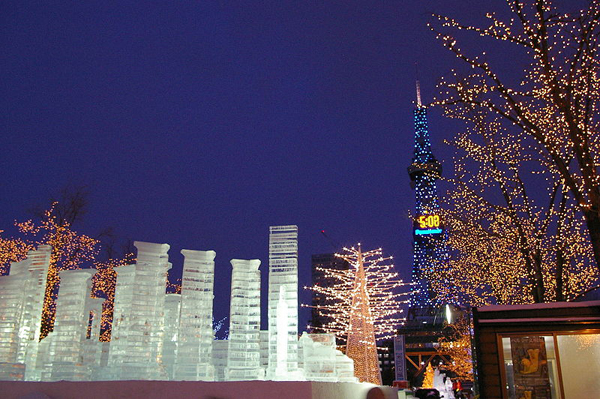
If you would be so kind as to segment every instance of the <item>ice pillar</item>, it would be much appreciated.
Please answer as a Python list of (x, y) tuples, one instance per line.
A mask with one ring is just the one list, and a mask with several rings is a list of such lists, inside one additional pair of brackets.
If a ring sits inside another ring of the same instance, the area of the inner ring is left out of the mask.
[(94, 298), (88, 297), (85, 312), (88, 316), (88, 321), (86, 333), (86, 338), (83, 345), (83, 363), (89, 368), (91, 381), (97, 379), (101, 364), (102, 355), (104, 342), (100, 342), (100, 337), (102, 318), (102, 311), (104, 300), (103, 298)]
[[(269, 240), (269, 279), (268, 302), (269, 364), (267, 371), (267, 378), (275, 380), (298, 380), (303, 378), (298, 371), (298, 235), (298, 228), (294, 225), (286, 225), (284, 226), (271, 226)], [(282, 324), (282, 318), (285, 319), (285, 325)]]
[(264, 370), (260, 366), (260, 273), (259, 268), (261, 260), (247, 260), (231, 259), (233, 269), (232, 274), (230, 318), (229, 345), (227, 367), (225, 371), (225, 380), (255, 380), (264, 378)]
[[(111, 347), (108, 366), (109, 378), (113, 379), (136, 380), (166, 380), (167, 376), (161, 361), (164, 332), (164, 316), (166, 277), (171, 265), (168, 261), (168, 253), (169, 245), (140, 242), (133, 243), (139, 249), (132, 280), (131, 269), (123, 271), (127, 266), (118, 268), (117, 285), (115, 299), (122, 294), (119, 290), (125, 291), (119, 301), (119, 306), (129, 306), (121, 309), (119, 313), (115, 312), (115, 316), (119, 318), (116, 339), (120, 342)], [(122, 285), (118, 284), (124, 272), (126, 281)], [(118, 305), (115, 301), (115, 310)]]
[(19, 350), (18, 361), (24, 362), (27, 366), (25, 372), (25, 380), (39, 381), (40, 377), (41, 363), (38, 368), (38, 357), (41, 333), (42, 317), (47, 279), (48, 271), (51, 257), (52, 247), (48, 245), (41, 245), (34, 251), (30, 251), (25, 262), (28, 274), (25, 291), (25, 300), (19, 335)]
[[(39, 380), (39, 376), (35, 371), (41, 327), (42, 314), (47, 274), (50, 260), (51, 247), (47, 245), (40, 245), (37, 250), (29, 251), (27, 259), (11, 264), (10, 275), (0, 277), (0, 380), (20, 380), (24, 379)], [(25, 367), (26, 363), (29, 367)]]
[(178, 331), (180, 319), (181, 294), (176, 294), (167, 294), (165, 300), (165, 328), (162, 352), (163, 350), (162, 359), (169, 380), (173, 380), (174, 374), (174, 368), (176, 357), (176, 353), (178, 341)]
[(46, 361), (47, 375), (42, 375), (43, 380), (68, 380), (75, 381), (90, 380), (91, 372), (89, 366), (84, 364), (83, 357), (86, 348), (85, 344), (89, 321), (88, 304), (91, 292), (91, 278), (95, 271), (90, 269), (66, 270), (60, 272), (61, 283), (56, 304), (56, 316), (54, 330), (45, 338), (50, 340)]
[(212, 346), (214, 335), (212, 326), (214, 289), (214, 259), (217, 254), (213, 251), (205, 251), (181, 250), (185, 258), (182, 279), (181, 302), (181, 314), (178, 335), (178, 344), (176, 362), (174, 372), (174, 380), (198, 380), (211, 381), (215, 380), (214, 369), (212, 362)]
[(132, 308), (131, 308), (136, 265), (132, 264), (123, 266), (116, 268), (117, 276), (113, 309), (114, 309), (111, 333), (111, 340), (109, 344), (109, 353), (106, 367), (103, 367), (101, 379), (111, 380), (120, 379), (120, 368), (127, 354), (127, 350), (128, 342), (127, 338), (129, 329), (132, 324)]
[(11, 263), (10, 275), (6, 276), (0, 276), (0, 380), (11, 380), (16, 381), (24, 379), (25, 365), (23, 362), (18, 362), (19, 334), (21, 328), (25, 294), (23, 290), (23, 286), (27, 279), (27, 274), (25, 262), (26, 261)]

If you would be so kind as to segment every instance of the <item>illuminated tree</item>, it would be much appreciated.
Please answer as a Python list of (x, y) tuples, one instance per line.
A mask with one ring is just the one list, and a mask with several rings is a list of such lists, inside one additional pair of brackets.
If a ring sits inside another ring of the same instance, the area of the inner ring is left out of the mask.
[(328, 280), (333, 280), (333, 284), (321, 285), (317, 281), (313, 287), (305, 287), (326, 297), (325, 305), (316, 306), (317, 312), (327, 320), (322, 326), (314, 329), (329, 333), (334, 333), (345, 346), (346, 354), (355, 361), (355, 375), (361, 381), (381, 384), (377, 355), (376, 340), (391, 338), (405, 319), (398, 317), (402, 313), (401, 304), (406, 302), (398, 298), (407, 294), (395, 292), (400, 286), (404, 285), (393, 270), (393, 265), (388, 262), (393, 257), (383, 257), (381, 248), (363, 253), (359, 243), (358, 248), (344, 248), (345, 253), (335, 255), (347, 261), (351, 266), (349, 270), (340, 269), (318, 268)]
[(455, 149), (455, 175), (450, 181), (453, 185), (445, 200), (444, 219), (449, 232), (448, 244), (452, 253), (449, 268), (442, 271), (430, 281), (434, 290), (443, 293), (448, 290), (446, 280), (451, 282), (453, 291), (459, 293), (462, 303), (478, 306), (493, 303), (530, 303), (572, 299), (589, 288), (598, 277), (597, 270), (589, 259), (593, 258), (581, 215), (558, 174), (545, 163), (545, 159), (525, 146), (522, 132), (505, 128), (494, 114), (467, 105), (452, 107), (446, 106), (447, 115), (467, 121), (466, 129), (451, 142)]
[[(445, 46), (470, 67), (470, 75), (459, 78), (457, 74), (442, 81), (443, 93), (438, 103), (451, 107), (466, 107), (488, 111), (498, 117), (497, 121), (513, 131), (525, 147), (539, 155), (540, 165), (558, 177), (560, 185), (571, 194), (577, 211), (583, 215), (584, 227), (588, 232), (595, 260), (595, 267), (600, 269), (600, 192), (599, 157), (600, 135), (598, 131), (600, 90), (598, 47), (600, 12), (600, 1), (590, 0), (586, 9), (570, 13), (559, 12), (550, 0), (506, 0), (512, 17), (503, 20), (493, 13), (486, 14), (489, 24), (484, 27), (468, 26), (446, 16), (435, 15), (436, 21), (431, 27)], [(471, 55), (459, 47), (456, 36), (459, 29), (483, 37), (484, 42), (476, 47), (486, 49), (479, 55)], [(528, 65), (524, 70), (507, 72), (506, 55), (516, 60), (525, 59)], [(493, 65), (490, 55), (503, 54), (502, 64)]]
[(473, 381), (473, 365), (470, 326), (466, 317), (462, 317), (452, 324), (447, 324), (444, 330), (444, 334), (438, 341), (440, 345), (437, 351), (445, 356), (449, 356), (451, 359), (451, 364), (445, 364), (447, 370), (454, 372), (459, 379), (465, 381)]
[[(114, 306), (114, 300), (118, 267), (134, 263), (135, 261), (133, 244), (130, 240), (121, 250), (117, 249), (116, 243), (113, 233), (109, 230), (103, 233), (102, 251), (104, 256), (96, 257), (94, 263), (94, 267), (97, 271), (92, 280), (92, 296), (99, 298), (105, 298), (102, 309), (102, 314), (100, 334), (100, 340), (104, 342), (110, 341), (111, 337)], [(105, 259), (100, 261), (100, 257)]]
[(55, 201), (50, 209), (43, 213), (40, 222), (36, 223), (32, 220), (15, 224), (23, 235), (34, 238), (29, 242), (35, 242), (35, 246), (42, 244), (50, 245), (52, 249), (48, 273), (42, 320), (42, 338), (46, 336), (53, 328), (56, 309), (56, 299), (60, 282), (59, 272), (63, 270), (80, 269), (84, 264), (93, 262), (98, 252), (99, 241), (86, 235), (78, 233), (71, 228), (71, 222), (61, 217), (57, 211), (57, 204)]
[[(32, 245), (18, 238), (8, 238), (0, 236), (0, 276), (8, 274), (10, 265), (13, 262), (17, 262), (25, 259), (27, 252), (32, 249)], [(0, 234), (4, 233), (4, 231), (0, 229)]]
[(421, 383), (421, 388), (433, 388), (434, 376), (434, 371), (433, 367), (431, 363), (428, 363), (424, 374), (424, 378), (422, 384)]
[(14, 223), (22, 237), (14, 238), (0, 237), (0, 264), (2, 274), (7, 273), (10, 262), (23, 260), (29, 250), (36, 248), (40, 245), (50, 245), (52, 249), (46, 287), (43, 312), (41, 337), (44, 338), (53, 328), (56, 307), (56, 299), (60, 283), (59, 271), (93, 267), (98, 268), (98, 272), (93, 278), (93, 295), (109, 299), (103, 303), (102, 328), (102, 340), (108, 340), (110, 336), (110, 328), (116, 275), (114, 267), (131, 262), (133, 257), (129, 254), (122, 259), (114, 259), (109, 256), (104, 262), (99, 259), (100, 239), (105, 239), (110, 235), (108, 231), (101, 233), (97, 239), (75, 231), (72, 226), (78, 222), (86, 212), (87, 202), (87, 192), (81, 188), (67, 188), (62, 191), (60, 201), (52, 200), (50, 209), (33, 211), (38, 218)]
[(105, 261), (100, 261), (94, 262), (94, 267), (98, 270), (92, 279), (92, 292), (95, 298), (105, 298), (102, 309), (101, 330), (100, 340), (104, 342), (110, 341), (114, 307), (114, 302), (117, 274), (117, 267), (129, 264), (134, 263), (134, 258), (132, 253), (128, 253), (122, 259), (115, 259), (111, 258)]

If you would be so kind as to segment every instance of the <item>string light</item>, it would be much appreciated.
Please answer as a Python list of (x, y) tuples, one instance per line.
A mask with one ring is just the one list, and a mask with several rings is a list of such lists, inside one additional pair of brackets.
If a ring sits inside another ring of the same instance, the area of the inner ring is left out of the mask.
[[(462, 77), (455, 71), (440, 83), (441, 95), (434, 103), (444, 106), (448, 116), (468, 119), (478, 112), (484, 111), (496, 117), (495, 122), (511, 130), (505, 141), (506, 146), (498, 145), (497, 150), (510, 152), (509, 138), (517, 140), (513, 144), (522, 147), (521, 155), (529, 154), (544, 171), (549, 187), (559, 180), (561, 193), (568, 193), (575, 209), (568, 209), (568, 215), (576, 213), (584, 232), (579, 231), (579, 221), (571, 228), (583, 234), (587, 231), (596, 269), (600, 270), (600, 195), (599, 150), (600, 143), (599, 124), (600, 84), (598, 47), (600, 2), (596, 0), (590, 1), (585, 9), (570, 13), (561, 13), (547, 0), (538, 1), (508, 2), (513, 18), (505, 22), (491, 12), (486, 15), (489, 24), (483, 27), (465, 25), (452, 18), (434, 14), (435, 23), (429, 25), (443, 45), (469, 66), (472, 73)], [(466, 31), (499, 42), (506, 42), (513, 46), (515, 53), (529, 57), (529, 64), (516, 82), (505, 79), (487, 59), (486, 51), (477, 56), (468, 55), (459, 45), (455, 35), (458, 31)], [(494, 176), (482, 174), (482, 178), (511, 180), (511, 169), (497, 169)], [(490, 157), (489, 153), (480, 150), (479, 155)], [(529, 277), (512, 275), (512, 280)], [(544, 277), (544, 283), (555, 284)], [(519, 169), (522, 164), (518, 163), (513, 166)]]
[(452, 361), (448, 364), (445, 364), (446, 369), (456, 374), (457, 378), (463, 381), (473, 381), (473, 365), (471, 339), (471, 327), (466, 317), (462, 316), (455, 322), (451, 324), (447, 324), (443, 336), (438, 339), (439, 345), (438, 352), (446, 356), (450, 357)]
[(133, 256), (129, 254), (122, 259), (111, 259), (104, 261), (97, 260), (100, 249), (100, 241), (73, 230), (69, 222), (60, 217), (56, 209), (58, 203), (54, 202), (49, 209), (43, 212), (39, 221), (35, 223), (32, 219), (22, 222), (16, 222), (15, 225), (24, 238), (8, 238), (0, 237), (0, 266), (2, 274), (7, 274), (10, 262), (23, 260), (29, 250), (34, 249), (41, 245), (50, 245), (52, 249), (47, 278), (42, 316), (41, 339), (45, 337), (52, 331), (56, 312), (56, 300), (60, 284), (59, 272), (63, 270), (71, 270), (94, 266), (98, 271), (93, 277), (93, 284), (92, 295), (104, 298), (101, 326), (102, 333), (101, 341), (109, 341), (114, 301), (114, 290), (116, 282), (116, 274), (115, 267), (133, 262)]
[(414, 111), (415, 131), (415, 145), (413, 159), (408, 171), (415, 189), (416, 203), (414, 219), (415, 228), (414, 232), (412, 282), (410, 303), (411, 311), (421, 308), (427, 308), (445, 303), (455, 303), (456, 295), (447, 290), (434, 290), (431, 284), (448, 266), (449, 255), (446, 247), (447, 237), (447, 230), (443, 228), (436, 186), (436, 182), (441, 176), (442, 168), (432, 152), (427, 122), (427, 110), (425, 106), (418, 104)]

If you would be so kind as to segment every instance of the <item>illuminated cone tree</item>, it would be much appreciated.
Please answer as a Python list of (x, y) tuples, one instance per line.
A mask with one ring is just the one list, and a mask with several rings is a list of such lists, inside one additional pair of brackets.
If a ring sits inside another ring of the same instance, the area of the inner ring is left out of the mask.
[(329, 333), (334, 333), (346, 347), (346, 353), (354, 362), (355, 376), (362, 382), (381, 384), (381, 377), (378, 364), (376, 340), (391, 338), (399, 325), (403, 323), (401, 304), (408, 302), (399, 299), (407, 293), (394, 292), (404, 284), (393, 270), (393, 264), (388, 262), (393, 257), (383, 257), (381, 248), (363, 253), (359, 243), (358, 248), (344, 248), (345, 253), (335, 255), (350, 263), (352, 267), (346, 270), (323, 268), (317, 268), (332, 284), (323, 284), (317, 281), (313, 287), (305, 287), (325, 297), (325, 304), (315, 306), (320, 315), (327, 319), (323, 326), (316, 329)]

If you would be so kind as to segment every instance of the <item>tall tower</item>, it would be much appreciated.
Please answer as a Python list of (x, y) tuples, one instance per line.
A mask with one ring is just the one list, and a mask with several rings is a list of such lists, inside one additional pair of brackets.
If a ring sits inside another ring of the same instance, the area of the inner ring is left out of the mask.
[(415, 191), (416, 200), (415, 217), (413, 223), (414, 251), (410, 305), (408, 316), (409, 321), (430, 314), (433, 308), (439, 308), (442, 304), (442, 298), (438, 298), (432, 291), (427, 277), (435, 270), (446, 267), (448, 262), (447, 235), (442, 222), (436, 186), (436, 181), (440, 178), (442, 171), (441, 165), (432, 152), (427, 122), (427, 109), (421, 102), (420, 86), (417, 80), (417, 104), (414, 110), (415, 130), (415, 142), (414, 155), (411, 164), (408, 168), (408, 173), (411, 179), (411, 186)]

